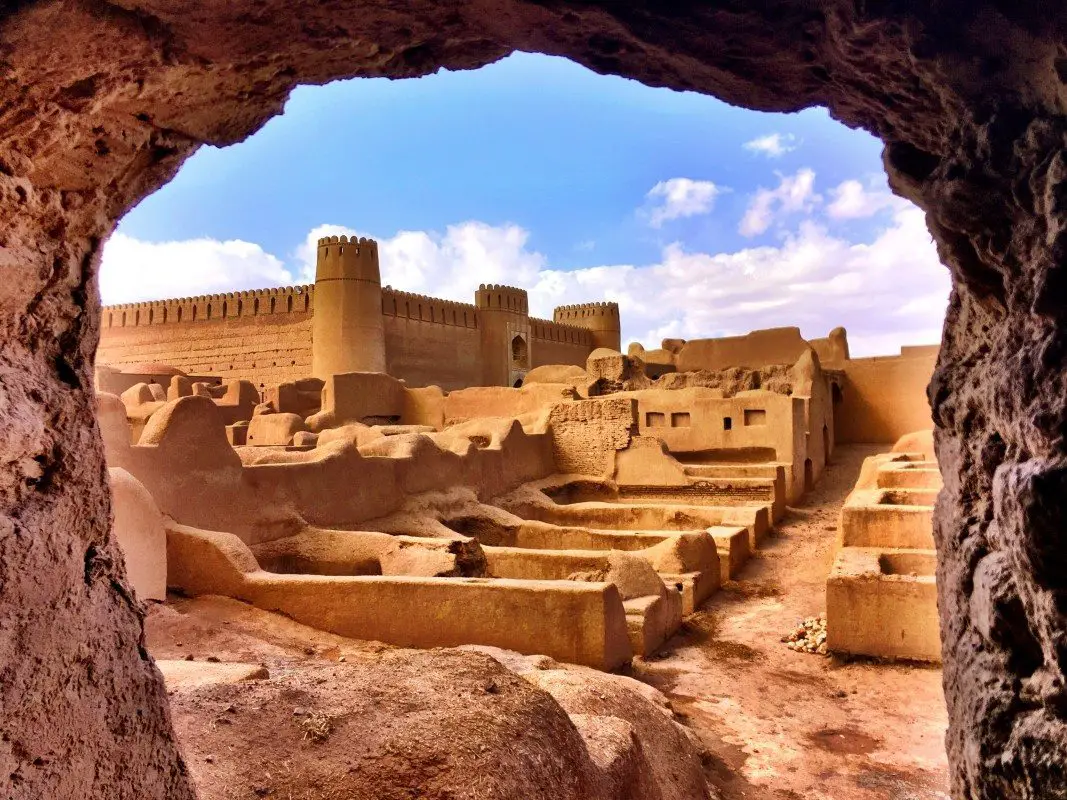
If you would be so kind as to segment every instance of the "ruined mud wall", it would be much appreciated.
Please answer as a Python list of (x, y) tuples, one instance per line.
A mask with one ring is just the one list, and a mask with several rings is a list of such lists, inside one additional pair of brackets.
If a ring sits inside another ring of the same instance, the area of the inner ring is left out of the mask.
[(609, 478), (614, 471), (615, 453), (627, 447), (637, 432), (637, 402), (628, 398), (607, 398), (563, 403), (554, 406), (549, 415), (556, 472)]
[(777, 364), (793, 364), (804, 353), (810, 349), (809, 343), (803, 339), (798, 328), (788, 327), (754, 331), (742, 336), (690, 340), (685, 342), (677, 356), (676, 363), (679, 372), (702, 371), (716, 371), (737, 367), (757, 368)]
[(596, 71), (716, 96), (733, 104), (774, 112), (825, 104), (833, 117), (881, 136), (891, 187), (920, 205), (954, 282), (942, 345), (931, 388), (939, 461), (946, 480), (935, 518), (953, 796), (962, 799), (1062, 798), (1067, 718), (1064, 706), (1063, 530), (1067, 528), (1067, 402), (1067, 6), (1038, 0), (844, 3), (830, 0), (678, 3), (522, 2), (388, 4), (281, 2), (89, 4), (26, 0), (0, 9), (0, 45), (7, 79), (0, 85), (0, 231), (5, 281), (0, 282), (0, 450), (5, 465), (0, 486), (0, 610), (6, 623), (0, 639), (0, 728), (14, 797), (189, 798), (192, 791), (172, 738), (161, 681), (139, 646), (142, 628), (109, 539), (109, 498), (90, 385), (100, 320), (96, 277), (102, 243), (122, 215), (169, 178), (198, 146), (237, 143), (279, 112), (294, 86), (356, 76), (415, 77), (437, 70), (480, 67), (515, 50), (565, 55)]
[(834, 422), (836, 441), (840, 443), (892, 443), (908, 432), (931, 428), (932, 416), (926, 390), (935, 367), (938, 347), (927, 348), (902, 348), (902, 355), (853, 359), (843, 363), (844, 376), (838, 400), (834, 406)]

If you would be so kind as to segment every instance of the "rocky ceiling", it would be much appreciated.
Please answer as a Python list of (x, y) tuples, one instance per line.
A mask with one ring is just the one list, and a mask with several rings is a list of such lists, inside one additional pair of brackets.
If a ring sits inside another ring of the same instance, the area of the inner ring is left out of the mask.
[[(953, 791), (956, 798), (1067, 798), (1063, 775), (1067, 752), (1067, 441), (1067, 331), (1067, 4), (1032, 0), (765, 0), (578, 2), (355, 0), (14, 0), (0, 7), (0, 326), (0, 709), (0, 761), (14, 797), (182, 798), (193, 793), (172, 736), (162, 685), (141, 644), (141, 625), (107, 536), (109, 502), (90, 382), (99, 314), (95, 274), (100, 244), (126, 209), (167, 181), (196, 146), (240, 141), (278, 112), (292, 86), (354, 76), (414, 77), (440, 68), (477, 68), (517, 49), (563, 55), (603, 73), (628, 76), (652, 85), (705, 92), (756, 110), (790, 110), (825, 104), (839, 120), (881, 136), (892, 187), (922, 206), (954, 283), (940, 362), (930, 390), (946, 487), (936, 517)], [(375, 154), (353, 154), (350, 170)]]

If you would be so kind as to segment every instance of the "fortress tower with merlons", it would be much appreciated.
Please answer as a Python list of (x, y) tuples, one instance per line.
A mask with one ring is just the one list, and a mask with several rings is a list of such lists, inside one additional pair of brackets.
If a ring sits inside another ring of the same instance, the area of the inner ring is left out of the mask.
[(583, 364), (595, 348), (621, 349), (619, 306), (600, 302), (556, 308), (551, 321), (530, 317), (526, 290), (502, 285), (480, 285), (473, 305), (398, 291), (381, 284), (378, 242), (365, 238), (333, 236), (318, 240), (315, 284), (108, 306), (104, 307), (98, 362), (121, 369), (165, 364), (194, 375), (211, 375), (269, 385), (310, 376), (319, 377), (353, 371), (387, 372), (412, 386), (437, 385), (447, 390), (477, 385), (518, 385), (530, 368), (547, 364)]

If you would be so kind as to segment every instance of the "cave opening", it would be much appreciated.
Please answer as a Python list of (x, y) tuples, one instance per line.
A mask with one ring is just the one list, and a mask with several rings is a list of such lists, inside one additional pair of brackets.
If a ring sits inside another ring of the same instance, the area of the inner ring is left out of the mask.
[[(289, 5), (268, 1), (252, 17), (211, 9), (193, 15), (148, 8), (99, 16), (85, 7), (30, 2), (5, 10), (1, 32), (13, 81), (2, 91), (15, 113), (3, 122), (3, 191), (13, 210), (1, 223), (12, 280), (4, 285), (5, 518), (13, 535), (0, 540), (4, 608), (13, 631), (49, 630), (48, 637), (13, 636), (1, 652), (11, 679), (2, 690), (8, 707), (23, 707), (27, 697), (46, 698), (49, 713), (5, 715), (5, 735), (16, 742), (49, 741), (56, 757), (47, 763), (15, 762), (16, 796), (48, 796), (60, 781), (75, 796), (193, 797), (174, 739), (161, 681), (139, 649), (141, 618), (121, 596), (122, 581), (106, 551), (109, 501), (90, 386), (100, 311), (96, 280), (101, 244), (125, 210), (166, 181), (200, 145), (238, 142), (275, 114), (294, 85), (357, 75), (416, 76), (440, 67), (480, 67), (516, 49), (558, 53), (601, 71), (717, 96), (738, 105), (785, 112), (825, 104), (837, 118), (880, 136), (891, 187), (921, 206), (954, 282), (938, 367), (930, 388), (940, 461), (947, 483), (934, 516), (954, 798), (1056, 797), (1062, 795), (1062, 665), (1050, 657), (1067, 626), (1056, 603), (1064, 578), (1038, 568), (1066, 515), (1062, 500), (1063, 363), (1062, 298), (1054, 291), (1064, 211), (1056, 201), (1062, 184), (1064, 12), (1037, 3), (948, 5), (921, 9), (785, 3), (736, 10), (717, 5), (644, 10), (595, 4), (505, 4), (506, 15), (416, 5), (397, 20), (392, 11), (342, 4), (297, 15)], [(70, 664), (86, 665), (85, 680), (66, 692)], [(33, 642), (33, 659), (10, 641)]]

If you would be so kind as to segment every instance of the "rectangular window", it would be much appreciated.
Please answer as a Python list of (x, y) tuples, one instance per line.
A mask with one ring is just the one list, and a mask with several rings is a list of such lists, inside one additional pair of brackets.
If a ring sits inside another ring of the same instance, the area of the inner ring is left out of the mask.
[(723, 417), (723, 430), (732, 430), (732, 418), (728, 417)]
[(664, 413), (654, 412), (646, 412), (646, 427), (666, 427), (666, 417)]
[(766, 425), (766, 411), (761, 409), (746, 409), (744, 412), (744, 426), (755, 426)]
[(689, 412), (676, 412), (671, 414), (671, 427), (689, 427), (691, 421)]

